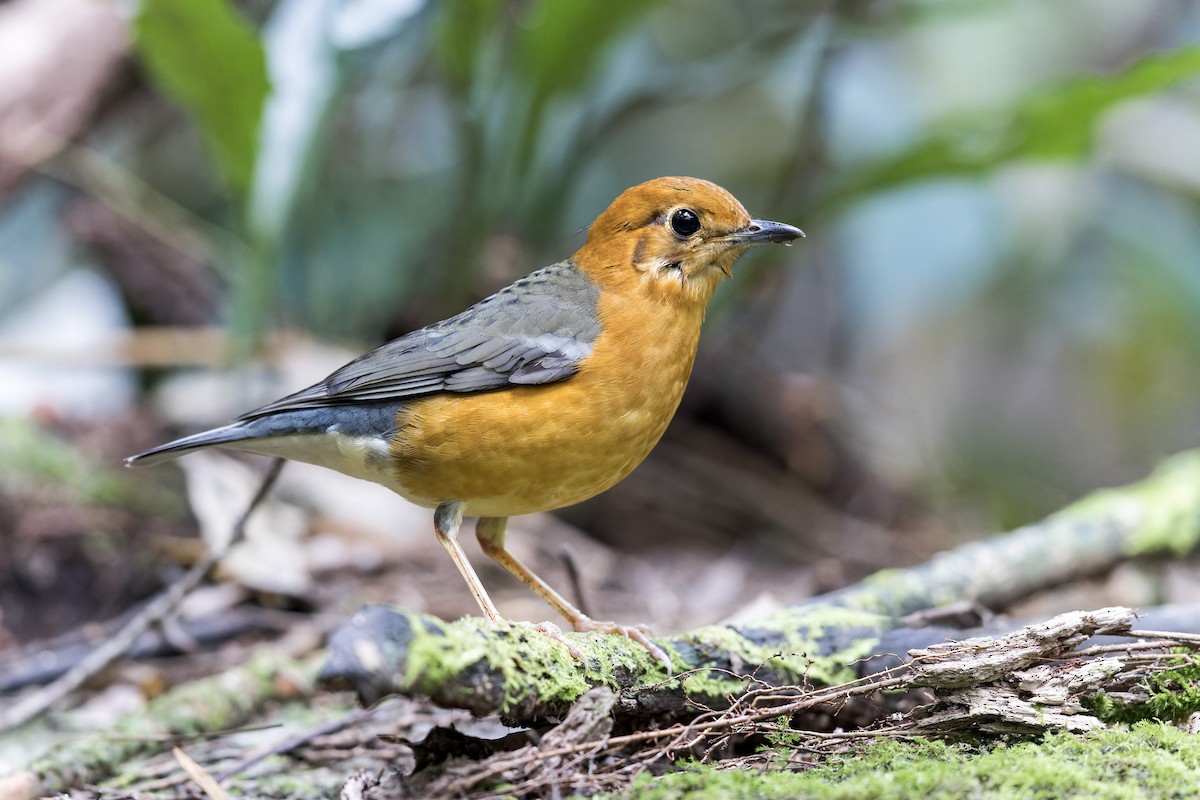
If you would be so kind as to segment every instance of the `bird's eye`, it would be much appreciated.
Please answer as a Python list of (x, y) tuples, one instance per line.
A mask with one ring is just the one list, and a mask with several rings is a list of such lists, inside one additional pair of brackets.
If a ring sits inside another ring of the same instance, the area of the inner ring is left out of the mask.
[(690, 236), (698, 231), (700, 227), (700, 222), (698, 217), (695, 212), (685, 208), (682, 208), (675, 211), (671, 217), (670, 224), (673, 232), (682, 237), (686, 237)]

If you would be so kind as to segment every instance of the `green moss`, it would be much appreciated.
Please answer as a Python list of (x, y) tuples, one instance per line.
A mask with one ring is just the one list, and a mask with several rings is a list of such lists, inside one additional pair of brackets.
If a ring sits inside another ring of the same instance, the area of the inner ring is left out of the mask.
[[(879, 615), (855, 609), (839, 607), (793, 607), (779, 610), (762, 622), (762, 628), (781, 634), (784, 638), (767, 645), (754, 644), (736, 628), (728, 626), (713, 626), (700, 629), (694, 635), (680, 639), (695, 646), (736, 654), (744, 666), (735, 672), (751, 672), (762, 666), (791, 683), (811, 682), (826, 685), (833, 685), (855, 679), (852, 664), (872, 653), (884, 621)], [(689, 693), (714, 697), (745, 692), (748, 681), (736, 679), (724, 672), (709, 670), (689, 675), (685, 683)], [(846, 643), (839, 649), (826, 655), (812, 655), (827, 649), (828, 642), (822, 641), (834, 635)]]
[(412, 614), (397, 608), (397, 613), (406, 614), (410, 619), (414, 636), (407, 646), (406, 670), (402, 684), (417, 687), (427, 684), (439, 685), (464, 668), (486, 657), (486, 644), (481, 630), (466, 624), (470, 618), (463, 618), (454, 623), (442, 623), (434, 619)]
[[(586, 670), (577, 669), (563, 645), (527, 626), (490, 627), (471, 617), (448, 623), (397, 610), (407, 616), (414, 637), (405, 643), (404, 668), (395, 685), (418, 693), (436, 695), (476, 664), (486, 663), (501, 685), (494, 687), (500, 698), (499, 714), (514, 713), (535, 696), (541, 706), (569, 705), (592, 686), (605, 685), (618, 690), (628, 688), (630, 675), (640, 676), (641, 685), (669, 680), (665, 670), (641, 647), (624, 638), (603, 634), (567, 634), (586, 656)], [(762, 623), (765, 631), (776, 636), (769, 645), (754, 644), (738, 627), (712, 626), (689, 635), (661, 641), (678, 673), (690, 668), (684, 653), (689, 648), (733, 657), (732, 671), (741, 674), (765, 667), (784, 682), (834, 684), (854, 678), (852, 663), (872, 652), (882, 620), (878, 615), (851, 609), (823, 607), (781, 610)], [(710, 698), (745, 692), (749, 681), (720, 670), (703, 670), (690, 674), (685, 681), (687, 691), (694, 696)], [(846, 643), (830, 655), (808, 656), (828, 649), (830, 635)]]
[(1107, 730), (1084, 736), (1053, 733), (1039, 742), (999, 743), (984, 748), (931, 741), (880, 741), (804, 772), (721, 770), (708, 765), (686, 764), (680, 771), (660, 776), (642, 775), (627, 796), (647, 800), (696, 800), (718, 798), (765, 800), (802, 797), (817, 800), (848, 800), (852, 798), (947, 800), (966, 798), (977, 800), (1055, 800), (1059, 798), (1096, 798), (1100, 800), (1191, 798), (1200, 782), (1200, 738), (1160, 723), (1142, 722), (1129, 731)]
[(1084, 702), (1093, 713), (1105, 722), (1131, 723), (1143, 720), (1153, 720), (1178, 723), (1184, 721), (1194, 713), (1200, 712), (1200, 666), (1184, 663), (1181, 658), (1181, 666), (1153, 675), (1143, 682), (1142, 687), (1151, 695), (1148, 701), (1130, 704), (1122, 702), (1103, 693)]
[[(440, 623), (414, 614), (412, 621), (414, 636), (408, 647), (403, 685), (422, 693), (433, 693), (482, 660), (502, 676), (503, 701), (497, 712), (509, 713), (519, 706), (523, 695), (533, 694), (547, 701), (559, 700), (567, 706), (581, 695), (594, 683), (616, 684), (612, 681), (613, 660), (598, 659), (602, 666), (588, 671), (587, 679), (576, 669), (562, 669), (563, 662), (572, 658), (563, 645), (529, 627), (518, 624), (511, 626), (519, 635), (513, 636), (509, 628), (481, 626), (478, 618), (466, 617), (451, 623)], [(592, 653), (603, 645), (598, 642), (588, 650)]]
[(1149, 477), (1133, 485), (1097, 492), (1059, 512), (1051, 519), (1080, 519), (1133, 518), (1137, 520), (1137, 531), (1128, 550), (1130, 556), (1167, 550), (1183, 555), (1194, 549), (1200, 540), (1200, 449), (1178, 454), (1162, 462)]
[[(563, 645), (530, 627), (517, 624), (516, 646), (502, 647), (500, 643), (513, 638), (500, 627), (487, 632), (490, 643), (486, 653), (489, 664), (500, 671), (504, 678), (505, 692), (502, 710), (514, 707), (519, 700), (516, 692), (531, 692), (538, 697), (570, 704), (590, 688), (590, 684), (577, 669), (563, 669), (564, 661), (570, 665), (572, 657)], [(593, 682), (611, 682), (610, 674), (601, 671)]]

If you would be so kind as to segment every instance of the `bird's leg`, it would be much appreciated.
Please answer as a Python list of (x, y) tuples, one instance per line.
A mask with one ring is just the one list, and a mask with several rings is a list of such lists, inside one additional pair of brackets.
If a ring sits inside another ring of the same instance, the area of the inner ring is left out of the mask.
[[(671, 670), (671, 663), (664, 651), (651, 641), (649, 629), (645, 626), (624, 626), (611, 622), (596, 621), (582, 612), (511, 554), (505, 547), (507, 517), (485, 517), (479, 519), (476, 526), (476, 536), (484, 553), (541, 597), (569, 622), (577, 632), (599, 632), (624, 636), (637, 642), (650, 652), (651, 656)], [(564, 642), (576, 657), (582, 660), (580, 652), (560, 635), (556, 637)]]
[(579, 620), (590, 620), (586, 615), (507, 551), (505, 546), (507, 517), (487, 517), (478, 519), (476, 527), (476, 535), (482, 550), (488, 556), (541, 597), (573, 625)]
[(467, 584), (484, 615), (494, 623), (504, 621), (500, 615), (462, 549), (457, 539), (463, 516), (462, 503), (448, 502), (438, 506), (434, 515), (435, 535), (452, 560)]
[[(493, 623), (501, 624), (505, 622), (494, 605), (458, 542), (457, 538), (463, 516), (462, 504), (455, 502), (441, 504), (435, 511), (435, 532), (439, 541), (450, 556), (470, 589), (484, 615)], [(579, 660), (584, 660), (582, 652), (564, 636), (557, 626), (547, 622), (533, 627), (563, 644), (573, 656)], [(502, 535), (504, 519), (500, 519)]]

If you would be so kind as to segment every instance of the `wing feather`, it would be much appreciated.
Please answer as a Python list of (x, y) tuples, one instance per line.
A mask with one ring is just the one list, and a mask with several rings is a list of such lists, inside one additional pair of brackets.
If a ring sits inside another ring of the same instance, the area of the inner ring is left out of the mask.
[(443, 392), (466, 393), (493, 390), (507, 386), (544, 384), (569, 379), (591, 352), (599, 331), (598, 288), (569, 260), (538, 271), (451, 318), (405, 335), (363, 355), (314, 385), (245, 414), (241, 419), (252, 419), (281, 411), (361, 402), (388, 401)]

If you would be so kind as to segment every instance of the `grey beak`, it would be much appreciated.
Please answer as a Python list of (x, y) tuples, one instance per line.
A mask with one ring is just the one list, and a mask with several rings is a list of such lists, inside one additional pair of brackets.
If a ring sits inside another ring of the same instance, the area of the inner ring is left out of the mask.
[(746, 228), (732, 233), (723, 238), (731, 243), (742, 244), (771, 243), (789, 243), (794, 240), (805, 236), (804, 232), (798, 228), (784, 223), (756, 219), (752, 219)]

